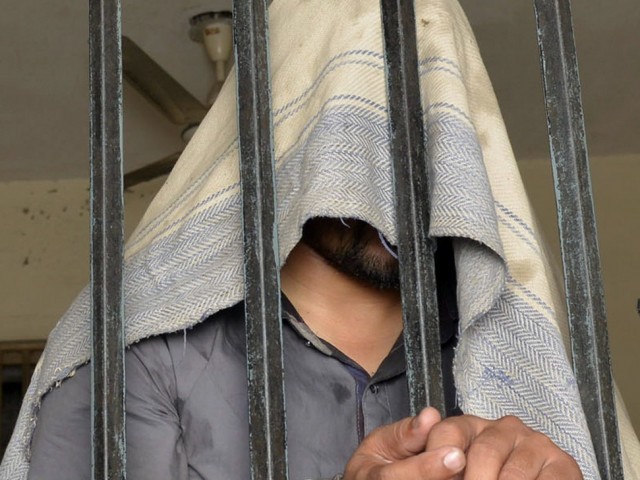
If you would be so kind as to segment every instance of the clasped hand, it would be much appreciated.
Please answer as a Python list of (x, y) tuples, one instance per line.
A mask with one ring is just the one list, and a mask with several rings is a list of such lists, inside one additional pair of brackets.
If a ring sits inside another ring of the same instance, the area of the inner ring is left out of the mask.
[(350, 460), (345, 471), (344, 480), (447, 480), (451, 479), (478, 480), (556, 480), (583, 480), (580, 470), (573, 458), (559, 448), (546, 436), (527, 427), (517, 417), (506, 417), (492, 421), (469, 415), (464, 415), (441, 420), (439, 413), (433, 408), (426, 408), (418, 415), (377, 429), (367, 436)]

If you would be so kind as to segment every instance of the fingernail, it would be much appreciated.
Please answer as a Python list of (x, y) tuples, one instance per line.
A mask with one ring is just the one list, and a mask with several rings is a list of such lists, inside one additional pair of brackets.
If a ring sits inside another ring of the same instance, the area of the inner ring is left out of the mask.
[(445, 455), (443, 462), (446, 468), (452, 471), (457, 471), (461, 469), (465, 464), (465, 457), (463, 452), (459, 449), (455, 449)]

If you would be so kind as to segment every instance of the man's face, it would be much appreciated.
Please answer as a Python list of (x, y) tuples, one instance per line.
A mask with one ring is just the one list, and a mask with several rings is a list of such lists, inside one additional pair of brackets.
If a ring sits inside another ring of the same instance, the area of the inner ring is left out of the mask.
[(379, 289), (394, 289), (399, 290), (399, 269), (398, 262), (383, 246), (377, 230), (365, 222), (359, 220), (349, 219), (344, 220), (329, 218), (314, 218), (306, 222), (303, 229), (302, 241), (320, 255), (331, 265), (338, 270), (361, 280)]

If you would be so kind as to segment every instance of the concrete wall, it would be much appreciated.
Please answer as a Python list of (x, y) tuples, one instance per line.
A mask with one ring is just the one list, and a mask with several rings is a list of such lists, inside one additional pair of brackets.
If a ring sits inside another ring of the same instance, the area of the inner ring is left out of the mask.
[[(44, 338), (78, 292), (88, 281), (89, 208), (87, 182), (79, 180), (0, 183), (0, 266), (0, 340), (36, 339)], [(636, 303), (640, 293), (640, 256), (638, 252), (640, 189), (637, 182), (640, 177), (640, 157), (610, 157), (593, 159), (593, 182), (597, 208), (603, 271), (611, 329), (614, 369), (635, 425), (640, 428), (640, 383), (636, 381), (634, 368), (639, 359), (640, 331)], [(557, 232), (552, 182), (549, 163), (536, 160), (520, 162), (524, 179), (544, 232), (552, 246), (557, 249)], [(125, 194), (127, 231), (136, 224), (162, 180), (139, 186)]]
[[(0, 340), (44, 339), (82, 287), (88, 283), (89, 273), (89, 203), (88, 180), (65, 180), (61, 181), (27, 181), (0, 183), (0, 319)], [(130, 232), (140, 218), (162, 182), (148, 182), (125, 193), (125, 211), (126, 231)]]
[[(640, 432), (640, 383), (637, 379), (635, 369), (640, 359), (640, 318), (637, 309), (640, 292), (640, 189), (638, 183), (640, 176), (640, 157), (636, 156), (594, 157), (591, 164), (593, 192), (595, 200), (599, 242), (607, 308), (614, 374), (621, 390), (636, 430)], [(551, 169), (548, 161), (520, 161), (520, 169), (531, 200), (536, 211), (545, 236), (559, 259), (559, 245)]]

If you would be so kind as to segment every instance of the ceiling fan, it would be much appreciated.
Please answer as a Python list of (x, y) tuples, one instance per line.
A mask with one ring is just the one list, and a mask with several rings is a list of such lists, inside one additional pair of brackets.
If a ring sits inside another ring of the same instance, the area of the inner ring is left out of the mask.
[[(191, 25), (190, 36), (192, 40), (203, 43), (206, 50), (215, 67), (215, 79), (205, 105), (191, 94), (133, 41), (128, 37), (122, 36), (122, 44), (123, 78), (163, 113), (168, 120), (175, 124), (185, 126), (181, 137), (187, 143), (208, 111), (209, 107), (215, 99), (228, 73), (232, 46), (231, 12), (208, 12), (193, 17), (190, 21)], [(178, 151), (149, 165), (124, 174), (124, 189), (135, 185), (169, 173), (182, 152)]]

